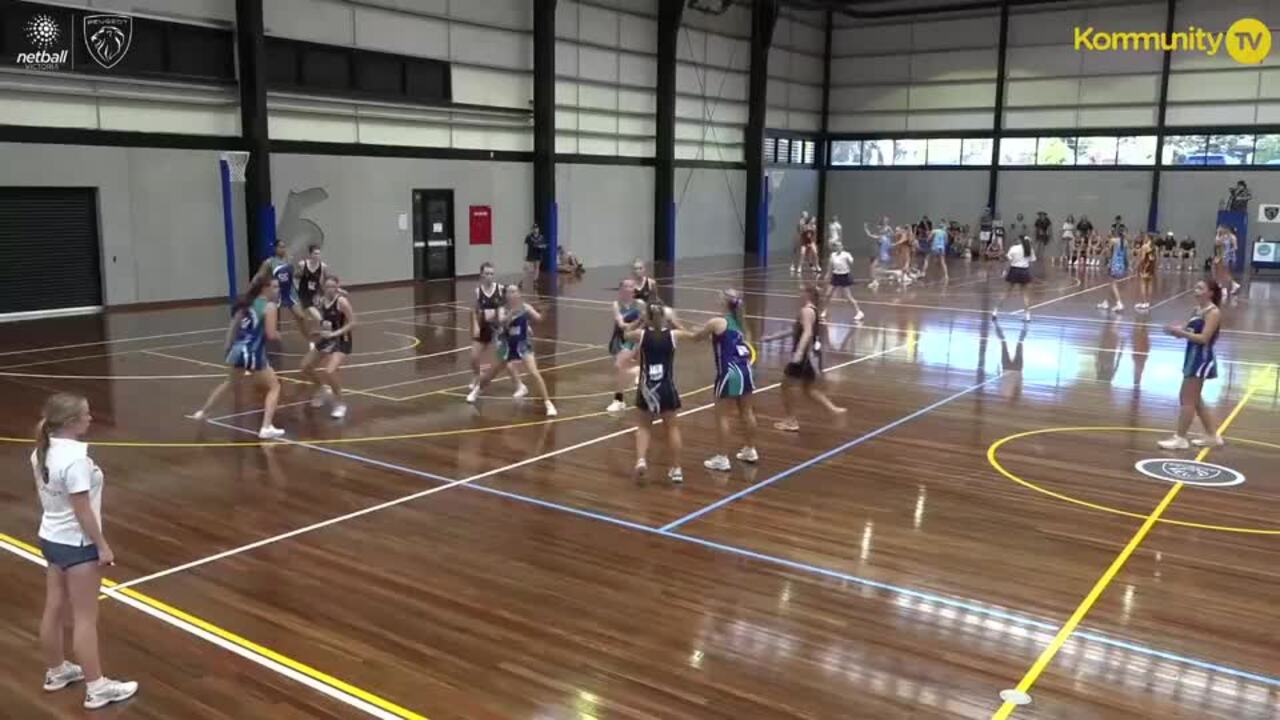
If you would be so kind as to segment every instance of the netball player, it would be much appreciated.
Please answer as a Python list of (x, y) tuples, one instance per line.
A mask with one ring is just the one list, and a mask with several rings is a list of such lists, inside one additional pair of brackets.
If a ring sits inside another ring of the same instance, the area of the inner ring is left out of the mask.
[[(1221, 447), (1224, 442), (1210, 413), (1202, 398), (1203, 381), (1217, 377), (1214, 347), (1220, 327), (1221, 319), (1219, 306), (1223, 298), (1223, 291), (1216, 281), (1209, 279), (1196, 282), (1193, 292), (1197, 304), (1192, 316), (1183, 327), (1171, 324), (1164, 329), (1168, 334), (1185, 339), (1187, 344), (1184, 356), (1183, 379), (1180, 391), (1180, 411), (1174, 436), (1157, 443), (1164, 450), (1186, 450), (1193, 444), (1199, 447)], [(1208, 435), (1188, 440), (1188, 433), (1193, 419), (1198, 416)]]
[(320, 408), (330, 396), (335, 404), (330, 416), (342, 420), (348, 411), (336, 373), (344, 360), (351, 354), (353, 347), (352, 330), (356, 324), (356, 316), (349, 299), (340, 294), (340, 282), (338, 276), (330, 274), (325, 277), (323, 295), (316, 305), (309, 310), (318, 322), (313, 347), (304, 358), (302, 364), (302, 374), (312, 380), (314, 392), (311, 402), (312, 408)]
[(802, 211), (793, 240), (791, 274), (798, 274), (802, 272), (803, 264), (803, 237), (809, 223), (809, 213), (806, 211)]
[[(626, 388), (635, 384), (636, 363), (635, 358), (636, 345), (625, 337), (628, 332), (640, 326), (645, 308), (645, 303), (637, 298), (635, 281), (631, 278), (625, 278), (619, 286), (618, 296), (613, 303), (613, 326), (608, 347), (610, 353), (615, 359), (616, 384), (614, 398), (607, 408), (610, 413), (622, 412), (627, 408), (622, 396)], [(643, 268), (643, 263), (636, 264)]]
[(476, 386), (467, 395), (466, 402), (474, 404), (483, 390), (500, 370), (509, 369), (513, 364), (520, 363), (529, 375), (543, 400), (546, 416), (553, 417), (557, 415), (557, 410), (550, 399), (546, 384), (539, 371), (532, 345), (531, 322), (541, 322), (542, 316), (536, 309), (524, 302), (518, 286), (508, 285), (505, 293), (506, 303), (499, 314), (499, 366), (492, 366), (480, 376)]
[(887, 224), (883, 224), (875, 233), (864, 223), (864, 231), (868, 237), (875, 241), (877, 254), (871, 265), (872, 279), (867, 288), (877, 291), (881, 278), (893, 278), (897, 280), (900, 286), (905, 286), (906, 282), (904, 275), (893, 267), (893, 230)]
[(1006, 255), (1008, 266), (1005, 275), (1007, 284), (1004, 294), (991, 311), (992, 317), (996, 318), (1005, 302), (1016, 287), (1020, 289), (1024, 306), (1024, 322), (1030, 321), (1030, 298), (1029, 285), (1032, 279), (1030, 266), (1036, 260), (1030, 240), (1024, 235), (1010, 247)]
[(312, 307), (317, 296), (322, 294), (324, 285), (324, 278), (328, 271), (327, 265), (322, 261), (320, 246), (312, 245), (308, 247), (308, 256), (299, 263), (297, 272), (298, 284), (298, 296), (303, 308), (308, 309)]
[(1238, 239), (1232, 230), (1225, 226), (1219, 226), (1215, 238), (1215, 277), (1225, 296), (1233, 295), (1238, 291), (1240, 286), (1234, 279), (1233, 275), (1238, 245)]
[[(469, 389), (475, 389), (481, 374), (481, 359), (487, 356), (494, 362), (489, 352), (492, 345), (495, 354), (498, 331), (498, 315), (506, 303), (505, 288), (496, 282), (494, 265), (488, 261), (480, 265), (480, 280), (475, 291), (475, 301), (471, 313), (471, 345), (470, 360), (473, 377)], [(521, 380), (515, 369), (508, 365), (507, 369), (515, 386), (513, 397), (521, 398), (528, 394), (528, 390)]]
[(785, 419), (775, 424), (776, 429), (788, 432), (798, 432), (800, 428), (794, 409), (795, 400), (793, 396), (798, 387), (807, 397), (817, 402), (833, 414), (844, 414), (846, 409), (835, 405), (818, 387), (822, 371), (822, 350), (825, 339), (825, 331), (819, 316), (820, 293), (817, 287), (810, 284), (804, 288), (804, 302), (793, 325), (792, 339), (793, 345), (792, 355), (785, 369), (782, 387)]
[[(1157, 255), (1164, 252), (1156, 247), (1162, 242), (1159, 237), (1152, 234), (1144, 234), (1137, 251), (1136, 263), (1139, 283), (1139, 301), (1135, 305), (1135, 310), (1141, 312), (1149, 309), (1155, 275), (1157, 268)], [(1159, 248), (1164, 248), (1162, 243)]]
[(259, 439), (275, 439), (286, 433), (272, 424), (280, 391), (280, 384), (267, 359), (265, 345), (266, 340), (278, 341), (278, 315), (275, 302), (279, 292), (277, 282), (273, 276), (257, 277), (246, 292), (233, 307), (233, 318), (226, 335), (228, 377), (211, 392), (203, 406), (187, 417), (200, 421), (205, 419), (209, 409), (225, 391), (243, 377), (251, 376), (265, 394), (262, 423), (259, 433)]
[(706, 468), (716, 471), (727, 471), (731, 469), (729, 457), (729, 415), (734, 408), (744, 427), (745, 445), (736, 453), (737, 460), (753, 464), (759, 461), (755, 440), (757, 423), (753, 408), (752, 395), (755, 389), (741, 293), (731, 289), (722, 292), (723, 315), (713, 318), (696, 333), (695, 339), (712, 338), (716, 369), (715, 394), (715, 407), (717, 419), (717, 447), (720, 452), (703, 463)]
[(634, 290), (634, 298), (644, 303), (655, 302), (660, 302), (658, 294), (658, 284), (648, 273), (645, 263), (639, 257), (633, 261), (632, 272), (632, 278)]
[(921, 275), (922, 279), (927, 277), (930, 261), (936, 259), (942, 270), (944, 284), (949, 283), (949, 271), (946, 258), (948, 246), (948, 231), (945, 219), (941, 219), (931, 232), (929, 241), (928, 252), (925, 258)]
[(279, 297), (278, 306), (289, 311), (295, 321), (295, 325), (305, 341), (310, 342), (310, 327), (304, 309), (295, 299), (295, 272), (298, 266), (289, 261), (287, 245), (277, 241), (273, 257), (264, 260), (257, 274), (275, 277), (279, 287)]
[(807, 268), (816, 273), (821, 273), (817, 247), (817, 223), (816, 216), (810, 218), (807, 224), (803, 227), (800, 238), (801, 242), (800, 259), (802, 269)]
[(860, 322), (865, 316), (852, 292), (853, 279), (852, 270), (854, 260), (852, 254), (844, 249), (841, 241), (833, 239), (830, 243), (832, 251), (829, 259), (828, 270), (828, 281), (825, 295), (822, 315), (825, 319), (827, 307), (833, 294), (838, 289), (847, 300), (854, 306), (855, 311), (854, 322)]
[[(138, 691), (138, 683), (113, 680), (103, 675), (97, 630), (102, 567), (114, 564), (115, 557), (105, 538), (102, 521), (102, 501), (104, 475), (89, 455), (89, 446), (82, 440), (92, 421), (88, 400), (78, 395), (57, 392), (45, 401), (30, 462), (42, 511), (38, 533), (40, 548), (46, 563), (46, 597), (40, 628), (40, 641), (46, 668), (43, 690), (54, 692), (81, 681), (87, 681), (83, 708), (96, 709), (131, 698)], [(78, 665), (65, 659), (68, 633)], [(5, 703), (13, 708), (13, 698)]]
[(672, 327), (669, 323), (669, 312), (660, 302), (652, 302), (645, 307), (643, 326), (624, 332), (625, 338), (636, 345), (640, 370), (635, 405), (641, 412), (637, 427), (635, 476), (642, 481), (647, 473), (647, 454), (650, 441), (650, 424), (661, 418), (666, 431), (670, 458), (669, 481), (676, 485), (684, 482), (681, 464), (682, 444), (677, 412), (682, 407), (674, 375), (674, 359), (677, 341), (681, 339), (692, 339), (694, 334)]
[(1107, 270), (1111, 280), (1110, 285), (1111, 294), (1115, 305), (1110, 306), (1107, 299), (1102, 300), (1097, 308), (1121, 313), (1124, 308), (1118, 283), (1129, 275), (1129, 259), (1123, 234), (1115, 234), (1110, 238), (1109, 245), (1110, 249)]

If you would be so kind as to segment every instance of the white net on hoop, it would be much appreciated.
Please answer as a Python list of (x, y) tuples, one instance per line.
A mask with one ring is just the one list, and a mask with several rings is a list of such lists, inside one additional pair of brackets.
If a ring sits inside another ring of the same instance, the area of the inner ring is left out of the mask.
[(230, 180), (233, 182), (245, 182), (245, 176), (246, 170), (250, 157), (250, 153), (242, 151), (230, 151), (221, 153), (221, 160), (226, 162), (229, 170)]

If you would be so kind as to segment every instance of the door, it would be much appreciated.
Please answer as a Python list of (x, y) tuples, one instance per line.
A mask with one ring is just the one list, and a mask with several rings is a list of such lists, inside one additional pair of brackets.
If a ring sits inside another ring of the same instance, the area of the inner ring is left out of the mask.
[(102, 306), (97, 190), (93, 188), (50, 188), (4, 187), (0, 189), (0, 314), (57, 310)]
[(429, 280), (451, 278), (455, 276), (455, 246), (453, 199), (453, 189), (415, 189), (413, 193), (413, 231), (414, 277), (419, 280)]

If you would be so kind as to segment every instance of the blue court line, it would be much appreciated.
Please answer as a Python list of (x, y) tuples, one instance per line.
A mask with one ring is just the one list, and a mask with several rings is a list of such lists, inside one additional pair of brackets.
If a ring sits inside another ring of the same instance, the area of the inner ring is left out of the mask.
[[(321, 446), (286, 440), (284, 444), (295, 445), (383, 468), (469, 489), (611, 525), (691, 544), (745, 558), (855, 584), (982, 615), (1055, 634), (1060, 626), (1014, 612), (995, 609), (972, 601), (953, 598), (763, 553), (694, 536), (653, 527), (612, 516), (495, 488), (452, 480), (436, 474)], [(1114, 638), (1097, 632), (1081, 630), (1075, 633), (1076, 637), (1147, 656), (1171, 661), (1206, 671), (1234, 677), (1280, 688), (1280, 677), (1273, 677), (1170, 652), (1133, 642)], [(249, 433), (254, 431), (215, 421), (209, 421), (218, 427)], [(982, 383), (979, 387), (999, 377), (995, 376)]]
[(671, 522), (661, 528), (663, 532), (671, 531), (684, 524), (784, 479), (796, 473), (813, 466), (926, 414), (969, 393), (979, 389), (1000, 378), (1002, 374), (996, 374), (991, 377), (888, 424), (878, 428), (797, 465), (791, 467), (751, 486)]

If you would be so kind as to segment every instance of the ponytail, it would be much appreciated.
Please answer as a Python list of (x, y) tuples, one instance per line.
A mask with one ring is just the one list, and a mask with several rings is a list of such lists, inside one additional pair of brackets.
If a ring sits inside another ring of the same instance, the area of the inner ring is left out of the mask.
[(52, 435), (64, 426), (80, 417), (87, 407), (87, 401), (84, 397), (70, 393), (59, 392), (52, 395), (45, 401), (42, 416), (35, 429), (36, 459), (42, 481), (48, 483), (49, 475), (46, 463)]
[(666, 306), (661, 303), (661, 301), (655, 299), (646, 306), (646, 324), (649, 329), (660, 329), (665, 327), (666, 319)]
[(232, 310), (233, 315), (242, 311), (252, 306), (254, 302), (273, 278), (269, 275), (263, 276), (255, 277), (246, 291), (242, 296), (238, 297), (233, 305)]
[(1033, 254), (1031, 244), (1029, 238), (1025, 235), (1020, 236), (1020, 242), (1023, 252), (1025, 258), (1029, 260), (1033, 258)]
[(1223, 290), (1221, 286), (1216, 280), (1210, 279), (1205, 279), (1206, 285), (1210, 293), (1210, 299), (1214, 306), (1220, 306), (1223, 296)]
[(726, 305), (744, 336), (747, 334), (747, 326), (745, 320), (745, 314), (743, 304), (743, 299), (740, 293), (734, 289), (728, 289), (723, 292)]
[(43, 418), (36, 424), (35, 435), (37, 467), (43, 482), (47, 484), (49, 481), (49, 475), (46, 463), (47, 456), (50, 445), (50, 437), (47, 421)]

